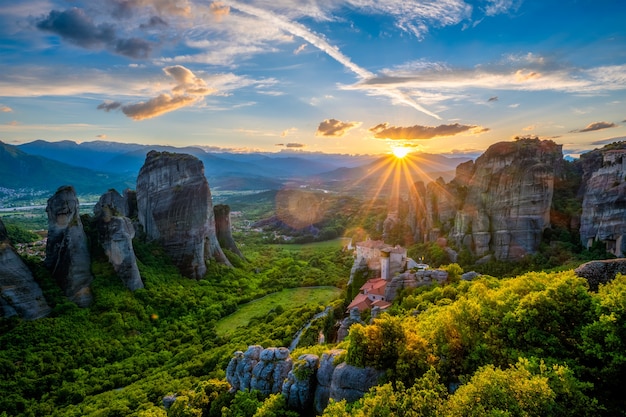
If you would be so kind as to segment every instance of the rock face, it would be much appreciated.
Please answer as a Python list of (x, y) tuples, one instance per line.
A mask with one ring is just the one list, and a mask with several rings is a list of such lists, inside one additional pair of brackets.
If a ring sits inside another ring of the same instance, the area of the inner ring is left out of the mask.
[(229, 250), (243, 259), (243, 255), (238, 248), (232, 236), (232, 231), (230, 217), (230, 207), (227, 205), (216, 205), (214, 209), (216, 232), (217, 238), (221, 248)]
[(344, 399), (348, 402), (352, 402), (357, 400), (362, 397), (372, 387), (378, 384), (379, 379), (384, 375), (384, 371), (379, 371), (369, 367), (361, 368), (352, 366), (345, 363), (340, 363), (335, 369), (332, 375), (330, 394), (330, 398), (336, 401)]
[(138, 217), (148, 239), (159, 242), (184, 276), (196, 279), (202, 278), (206, 272), (206, 261), (213, 259), (230, 265), (220, 246), (216, 235), (214, 215), (209, 185), (204, 175), (204, 167), (202, 162), (194, 156), (164, 152), (150, 151), (139, 173), (137, 181), (137, 197)]
[(626, 259), (622, 258), (618, 259), (606, 260), (591, 261), (579, 266), (575, 271), (576, 275), (587, 280), (591, 290), (596, 291), (600, 284), (604, 284), (613, 280), (617, 274), (617, 273), (626, 274)]
[(87, 240), (79, 214), (79, 203), (74, 188), (70, 186), (64, 186), (59, 188), (53, 196), (48, 200), (46, 210), (48, 217), (48, 237), (44, 265), (52, 271), (52, 275), (57, 281), (67, 297), (81, 307), (86, 307), (92, 302), (92, 296), (90, 285), (93, 279), (90, 269), (90, 257)]
[(230, 361), (226, 371), (226, 378), (231, 386), (231, 391), (242, 390), (240, 391), (253, 390), (257, 390), (266, 396), (273, 393), (277, 393), (282, 391), (283, 383), (292, 367), (292, 361), (287, 348), (270, 348), (264, 349), (260, 346), (256, 345), (249, 347), (245, 353), (239, 351), (235, 353), (234, 358)]
[[(580, 231), (581, 240), (583, 245), (590, 248), (596, 240), (604, 243), (608, 251), (619, 257), (625, 256), (626, 250), (626, 143), (622, 143), (624, 149), (609, 149), (590, 152), (583, 162), (583, 178), (585, 178)], [(598, 152), (602, 159), (597, 156)]]
[(118, 276), (131, 291), (144, 287), (137, 265), (132, 242), (135, 232), (132, 222), (127, 216), (130, 211), (127, 200), (115, 190), (110, 190), (103, 194), (94, 209), (100, 242), (109, 260)]
[(372, 386), (376, 385), (384, 372), (369, 368), (359, 368), (345, 364), (335, 364), (336, 358), (346, 352), (342, 350), (333, 350), (322, 355), (321, 361), (316, 355), (309, 354), (300, 356), (294, 364), (287, 348), (270, 348), (264, 349), (260, 346), (250, 346), (245, 353), (236, 351), (227, 368), (226, 377), (231, 387), (231, 392), (257, 390), (266, 396), (273, 393), (281, 392), (290, 408), (303, 412), (310, 412), (312, 408), (320, 415), (328, 404), (329, 399), (354, 401), (362, 397)]
[(315, 393), (316, 379), (316, 374), (319, 363), (319, 357), (311, 354), (301, 355), (295, 363), (292, 369), (288, 374), (282, 388), (282, 394), (285, 396), (287, 405), (292, 409), (301, 410), (308, 410), (312, 408)]
[(398, 291), (407, 288), (415, 288), (423, 286), (428, 286), (434, 284), (441, 284), (448, 279), (448, 273), (443, 270), (434, 269), (432, 270), (424, 270), (413, 272), (408, 271), (393, 277), (387, 284), (385, 288), (385, 300), (392, 301), (396, 298)]
[(10, 317), (16, 315), (25, 319), (38, 319), (46, 316), (50, 313), (50, 308), (46, 302), (39, 286), (35, 281), (33, 275), (12, 247), (8, 237), (6, 229), (0, 218), (0, 317)]
[(410, 211), (415, 227), (415, 236), (426, 241), (433, 241), (442, 236), (448, 235), (456, 244), (457, 248), (466, 247), (478, 258), (492, 252), (498, 260), (517, 260), (537, 250), (544, 230), (550, 226), (550, 214), (555, 180), (563, 171), (562, 147), (551, 141), (543, 141), (536, 139), (521, 139), (514, 142), (503, 142), (494, 144), (474, 162), (469, 161), (458, 166), (455, 178), (449, 185), (440, 180), (429, 184), (425, 187), (416, 183)]

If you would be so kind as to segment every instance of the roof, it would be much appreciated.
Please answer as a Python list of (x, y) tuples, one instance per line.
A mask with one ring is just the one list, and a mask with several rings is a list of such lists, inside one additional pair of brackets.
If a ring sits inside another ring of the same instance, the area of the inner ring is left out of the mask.
[(356, 296), (347, 308), (347, 312), (356, 307), (360, 310), (358, 311), (363, 311), (369, 308), (370, 308), (372, 302), (371, 301), (368, 297), (367, 295), (361, 293)]
[(360, 291), (370, 294), (380, 295), (384, 295), (386, 286), (387, 285), (387, 281), (381, 278), (374, 278), (376, 279), (371, 279), (366, 282), (360, 289)]

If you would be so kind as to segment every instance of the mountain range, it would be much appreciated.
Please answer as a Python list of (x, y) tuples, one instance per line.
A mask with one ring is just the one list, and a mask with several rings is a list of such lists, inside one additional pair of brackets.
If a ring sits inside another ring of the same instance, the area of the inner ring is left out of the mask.
[[(16, 146), (0, 142), (0, 187), (9, 190), (24, 188), (40, 191), (55, 191), (60, 185), (72, 184), (79, 194), (99, 194), (113, 187), (117, 189), (134, 188), (137, 174), (144, 162), (147, 153), (152, 150), (191, 154), (202, 160), (212, 190), (256, 190), (281, 189), (287, 184), (298, 186), (309, 185), (332, 190), (346, 190), (360, 193), (369, 189), (389, 188), (394, 179), (389, 170), (398, 160), (391, 156), (332, 154), (301, 152), (255, 153), (224, 153), (208, 152), (200, 146), (177, 147), (161, 145), (146, 145), (99, 141), (77, 143), (73, 141), (48, 142), (42, 139)], [(411, 154), (406, 159), (401, 172), (413, 181), (433, 179), (441, 176), (447, 180), (453, 177), (456, 166), (470, 158), (448, 158), (440, 155), (422, 154)]]

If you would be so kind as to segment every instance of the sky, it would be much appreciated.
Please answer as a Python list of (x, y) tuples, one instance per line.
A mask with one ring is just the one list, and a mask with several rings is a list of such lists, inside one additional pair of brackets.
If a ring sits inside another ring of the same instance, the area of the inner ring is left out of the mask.
[(493, 143), (526, 136), (552, 140), (563, 145), (564, 154), (575, 156), (626, 136), (626, 1), (622, 0), (297, 0), (231, 0), (214, 1), (180, 0), (0, 0), (0, 141), (13, 145), (38, 140), (108, 141), (179, 146), (198, 145), (214, 151), (315, 152), (354, 154), (388, 153), (393, 147), (431, 153), (477, 156)]

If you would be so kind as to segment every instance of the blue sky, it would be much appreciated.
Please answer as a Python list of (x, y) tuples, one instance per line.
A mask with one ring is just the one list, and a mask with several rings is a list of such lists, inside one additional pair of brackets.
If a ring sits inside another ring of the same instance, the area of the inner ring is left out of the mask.
[(476, 155), (492, 144), (518, 136), (536, 136), (563, 144), (565, 154), (576, 155), (626, 134), (626, 2), (622, 0), (484, 0), (478, 1), (444, 0), (415, 1), (405, 0), (298, 0), (199, 1), (193, 0), (28, 0), (24, 1), (0, 0), (0, 140), (14, 145), (38, 139), (86, 141), (100, 140), (181, 146), (200, 145), (212, 149), (277, 152), (290, 150), (338, 153), (384, 153), (397, 146), (432, 153)]

